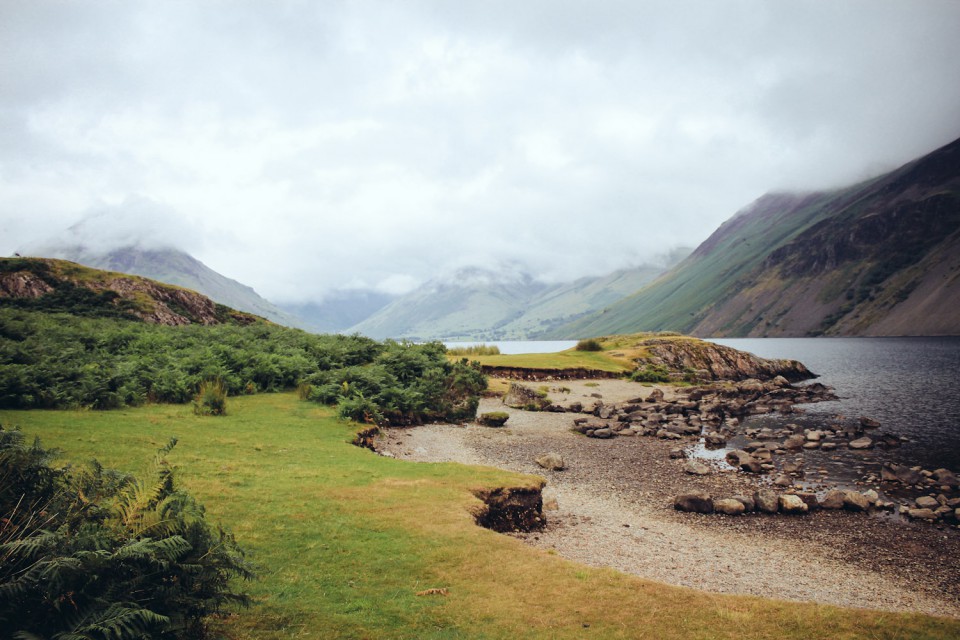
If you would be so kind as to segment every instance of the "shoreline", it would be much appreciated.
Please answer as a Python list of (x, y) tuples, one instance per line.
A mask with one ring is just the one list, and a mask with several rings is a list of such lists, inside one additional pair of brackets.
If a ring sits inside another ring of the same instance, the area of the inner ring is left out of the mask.
[[(545, 477), (544, 502), (556, 501), (558, 510), (544, 510), (548, 525), (541, 531), (508, 534), (533, 546), (591, 566), (609, 567), (648, 579), (718, 593), (758, 595), (769, 598), (883, 610), (960, 617), (960, 533), (956, 529), (894, 521), (877, 516), (836, 511), (820, 511), (802, 516), (748, 514), (740, 516), (704, 515), (674, 511), (671, 497), (694, 489), (727, 495), (756, 488), (756, 477), (733, 471), (692, 478), (681, 470), (684, 460), (670, 460), (669, 451), (679, 443), (644, 437), (618, 438), (614, 441), (588, 438), (571, 430), (573, 416), (565, 413), (531, 412), (508, 408), (497, 398), (483, 399), (479, 412), (504, 411), (511, 415), (505, 427), (436, 425), (386, 429), (376, 442), (377, 451), (400, 459), (486, 465)], [(651, 388), (618, 380), (563, 381), (570, 399), (585, 399), (601, 395), (604, 402), (622, 402)], [(562, 454), (567, 469), (548, 472), (533, 461), (548, 451)], [(672, 387), (660, 387), (670, 396)]]

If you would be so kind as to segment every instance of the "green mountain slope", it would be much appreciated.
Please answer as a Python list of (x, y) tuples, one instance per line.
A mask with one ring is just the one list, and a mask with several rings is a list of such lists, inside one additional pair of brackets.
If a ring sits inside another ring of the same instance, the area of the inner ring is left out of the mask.
[(960, 335), (960, 139), (892, 172), (851, 187), (830, 192), (767, 194), (720, 226), (689, 258), (635, 294), (592, 315), (551, 331), (550, 337), (579, 337), (641, 331), (674, 330), (701, 336), (904, 335)]

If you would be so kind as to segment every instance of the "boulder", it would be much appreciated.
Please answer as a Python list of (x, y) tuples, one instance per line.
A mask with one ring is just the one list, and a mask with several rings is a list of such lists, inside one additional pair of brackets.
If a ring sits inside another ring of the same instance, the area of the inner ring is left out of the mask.
[(781, 473), (773, 482), (774, 485), (780, 487), (790, 487), (793, 483), (790, 477), (782, 474)]
[(593, 431), (592, 434), (587, 434), (591, 437), (601, 439), (607, 439), (615, 437), (615, 432), (609, 428), (601, 428)]
[(923, 476), (919, 471), (903, 465), (896, 468), (895, 473), (898, 480), (904, 484), (909, 485), (915, 485), (921, 483)]
[(935, 498), (928, 496), (920, 496), (914, 501), (917, 506), (922, 509), (934, 509), (939, 508), (940, 504)]
[(871, 504), (876, 504), (879, 500), (879, 494), (875, 490), (871, 489), (862, 493), (867, 500)]
[(701, 493), (690, 493), (678, 495), (674, 501), (674, 509), (681, 511), (699, 513), (713, 513), (713, 502), (709, 494)]
[(560, 454), (551, 452), (540, 456), (535, 459), (535, 462), (541, 467), (548, 470), (558, 471), (565, 469), (565, 463), (563, 458)]
[(713, 502), (713, 508), (714, 512), (729, 515), (742, 515), (745, 511), (745, 506), (741, 501), (731, 498), (726, 498), (724, 499), (715, 499)]
[(728, 464), (739, 469), (753, 473), (763, 473), (762, 462), (747, 452), (742, 450), (732, 450), (726, 454), (725, 458)]
[(960, 479), (951, 471), (945, 468), (941, 468), (933, 471), (932, 477), (936, 480), (937, 484), (945, 486), (954, 487), (960, 486)]
[(811, 492), (796, 492), (795, 495), (803, 501), (807, 506), (809, 511), (813, 511), (820, 508), (820, 503), (815, 493)]
[(693, 475), (709, 475), (713, 473), (712, 469), (707, 465), (694, 460), (689, 460), (684, 464), (683, 469), (685, 473)]
[(857, 512), (868, 511), (870, 504), (867, 498), (862, 494), (855, 491), (849, 490), (844, 492), (844, 509), (850, 511)]
[(859, 450), (869, 449), (873, 448), (873, 440), (867, 437), (863, 437), (851, 441), (848, 445), (850, 449)]
[(720, 447), (725, 445), (727, 441), (725, 436), (721, 434), (715, 432), (711, 432), (704, 436), (704, 441), (707, 446), (716, 447)]
[(809, 509), (808, 505), (797, 495), (789, 494), (784, 494), (779, 497), (779, 510), (783, 513), (793, 515), (807, 513)]
[(484, 426), (495, 427), (501, 427), (506, 423), (509, 418), (509, 414), (505, 412), (488, 412), (480, 415), (477, 419), (477, 423)]
[(827, 491), (820, 503), (821, 507), (824, 509), (829, 509), (833, 510), (842, 509), (845, 503), (845, 491), (835, 489)]
[(806, 440), (805, 436), (801, 434), (793, 434), (786, 439), (782, 447), (788, 450), (796, 450), (802, 448)]
[(881, 468), (881, 481), (888, 482), (899, 481), (896, 471), (896, 467), (888, 464), (884, 464)]
[(664, 394), (662, 390), (658, 388), (654, 388), (650, 394), (646, 399), (646, 402), (652, 402), (650, 403), (658, 402), (662, 402), (664, 398)]
[(511, 383), (508, 391), (503, 399), (503, 403), (514, 408), (537, 411), (543, 410), (552, 403), (546, 396), (546, 395), (522, 385), (515, 383)]
[(931, 509), (922, 508), (920, 509), (906, 509), (906, 515), (912, 519), (935, 520), (937, 519), (937, 514)]
[(741, 502), (744, 506), (744, 510), (747, 512), (752, 512), (756, 510), (756, 503), (755, 499), (751, 496), (741, 495), (735, 495), (733, 499)]
[(777, 493), (769, 489), (759, 489), (754, 495), (754, 500), (756, 505), (756, 509), (761, 512), (770, 514), (777, 513), (779, 506), (779, 497)]
[(868, 417), (862, 416), (859, 419), (859, 423), (861, 427), (866, 428), (879, 428), (881, 425), (881, 423)]
[(669, 455), (670, 459), (682, 459), (686, 458), (686, 454), (683, 448), (675, 448), (670, 450)]

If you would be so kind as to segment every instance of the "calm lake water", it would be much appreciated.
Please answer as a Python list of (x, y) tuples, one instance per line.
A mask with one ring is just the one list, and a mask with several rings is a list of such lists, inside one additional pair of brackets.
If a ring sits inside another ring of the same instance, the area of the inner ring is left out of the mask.
[(934, 469), (943, 467), (960, 471), (960, 337), (944, 338), (839, 338), (717, 339), (711, 341), (746, 351), (765, 358), (787, 358), (799, 360), (820, 377), (816, 381), (833, 387), (841, 400), (802, 406), (806, 413), (800, 416), (759, 416), (750, 420), (758, 424), (793, 422), (814, 427), (825, 424), (837, 414), (851, 417), (868, 416), (882, 423), (881, 431), (907, 436), (912, 441), (896, 449), (873, 453), (877, 459)]

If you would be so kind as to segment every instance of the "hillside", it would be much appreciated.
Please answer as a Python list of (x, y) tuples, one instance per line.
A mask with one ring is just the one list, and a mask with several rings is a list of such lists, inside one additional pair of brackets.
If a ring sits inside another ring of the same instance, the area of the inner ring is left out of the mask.
[(552, 331), (550, 337), (578, 337), (640, 331), (674, 330), (701, 336), (916, 335), (960, 335), (960, 199), (960, 139), (894, 171), (851, 187), (828, 192), (766, 194), (719, 227), (690, 257), (637, 293), (590, 316)]
[[(597, 277), (585, 277), (569, 283), (548, 284), (538, 281), (531, 275), (506, 269), (497, 270), (478, 268), (461, 269), (448, 277), (435, 279), (401, 297), (350, 329), (375, 338), (404, 338), (458, 340), (536, 339), (557, 327), (609, 305), (650, 282), (664, 270), (665, 266), (648, 264)], [(678, 249), (666, 256), (669, 265), (685, 256), (688, 250)]]
[(279, 308), (259, 295), (250, 287), (220, 274), (187, 253), (173, 248), (146, 248), (136, 245), (120, 247), (102, 251), (94, 250), (80, 244), (55, 244), (32, 250), (42, 256), (71, 261), (93, 268), (140, 276), (196, 291), (223, 305), (260, 316), (280, 324), (301, 328), (310, 328), (303, 320)]
[(15, 258), (0, 258), (0, 305), (45, 311), (61, 312), (94, 317), (121, 317), (140, 320), (151, 324), (170, 325), (200, 324), (205, 325), (228, 324), (248, 324), (264, 321), (256, 316), (215, 303), (209, 298), (189, 289), (166, 284), (138, 276), (94, 269), (64, 260), (19, 257)]

